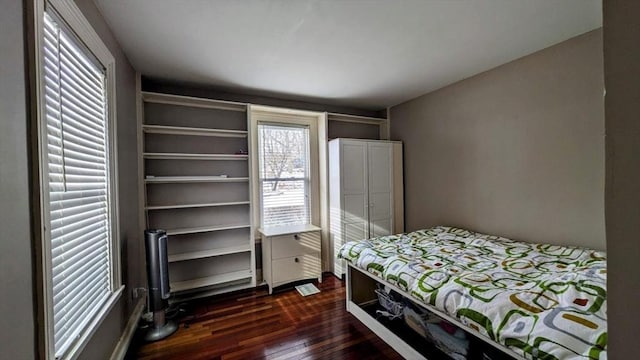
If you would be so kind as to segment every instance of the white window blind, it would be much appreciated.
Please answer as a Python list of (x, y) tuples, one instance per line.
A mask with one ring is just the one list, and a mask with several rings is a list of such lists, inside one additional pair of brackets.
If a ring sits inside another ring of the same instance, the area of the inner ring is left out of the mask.
[(259, 137), (259, 169), (263, 226), (272, 226), (310, 223), (310, 208), (309, 193), (310, 181), (309, 128), (301, 126), (272, 124), (258, 124)]
[(48, 151), (48, 192), (49, 198), (51, 265), (53, 306), (54, 348), (56, 357), (61, 357), (80, 335), (111, 295), (110, 215), (110, 185), (106, 82), (106, 71), (53, 14), (44, 13), (44, 61), (45, 109)]

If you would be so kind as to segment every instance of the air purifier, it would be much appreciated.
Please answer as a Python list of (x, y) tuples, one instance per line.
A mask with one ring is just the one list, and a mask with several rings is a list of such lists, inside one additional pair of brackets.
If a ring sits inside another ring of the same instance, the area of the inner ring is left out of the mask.
[(168, 299), (170, 295), (167, 249), (168, 236), (164, 230), (154, 229), (145, 230), (146, 260), (149, 291), (148, 290), (149, 297), (148, 301), (149, 309), (153, 315), (153, 323), (145, 336), (146, 341), (151, 342), (163, 339), (171, 335), (177, 330), (177, 326), (175, 322), (166, 320), (166, 309), (168, 305)]

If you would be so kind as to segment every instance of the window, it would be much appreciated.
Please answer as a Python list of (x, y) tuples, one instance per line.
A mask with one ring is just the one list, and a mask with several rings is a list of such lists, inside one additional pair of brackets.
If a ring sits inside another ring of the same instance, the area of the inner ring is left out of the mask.
[(262, 213), (262, 227), (298, 224), (310, 224), (311, 220), (310, 195), (310, 157), (309, 126), (262, 123), (258, 125), (260, 190)]
[(290, 225), (320, 224), (322, 200), (320, 196), (321, 177), (320, 172), (320, 133), (325, 137), (326, 113), (289, 109), (258, 105), (249, 105), (251, 181), (251, 198), (258, 206), (253, 207), (253, 223), (263, 227)]
[[(113, 147), (114, 123), (113, 73), (114, 61), (102, 43), (91, 47), (79, 35), (86, 34), (87, 23), (75, 27), (62, 19), (70, 18), (77, 23), (79, 11), (70, 1), (58, 0), (56, 6), (47, 3), (42, 18), (42, 36), (40, 40), (41, 68), (39, 80), (41, 98), (39, 132), (41, 172), (40, 179), (42, 201), (44, 296), (47, 354), (49, 358), (71, 358), (88, 340), (90, 335), (121, 293), (118, 264), (115, 152)], [(98, 36), (91, 33), (90, 45)], [(65, 17), (70, 11), (75, 15)]]

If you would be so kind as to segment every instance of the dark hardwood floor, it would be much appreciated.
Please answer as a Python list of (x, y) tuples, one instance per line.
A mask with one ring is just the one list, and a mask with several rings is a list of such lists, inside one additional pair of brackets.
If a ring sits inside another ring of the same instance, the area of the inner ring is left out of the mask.
[(325, 275), (322, 284), (315, 284), (322, 290), (319, 294), (303, 297), (293, 288), (269, 296), (265, 288), (245, 292), (203, 299), (186, 305), (190, 308), (180, 320), (179, 330), (169, 338), (155, 343), (143, 344), (136, 338), (129, 351), (127, 358), (132, 359), (324, 359), (402, 359), (397, 353), (345, 310), (345, 284), (331, 275)]

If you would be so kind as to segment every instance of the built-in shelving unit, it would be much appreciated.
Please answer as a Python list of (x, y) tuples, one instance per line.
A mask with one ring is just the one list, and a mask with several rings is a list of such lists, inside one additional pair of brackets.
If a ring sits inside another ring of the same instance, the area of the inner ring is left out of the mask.
[(256, 286), (254, 230), (251, 221), (252, 208), (249, 176), (250, 160), (248, 156), (250, 131), (247, 119), (247, 104), (143, 91), (141, 95), (143, 108), (143, 122), (140, 128), (144, 143), (142, 157), (144, 164), (145, 207), (147, 227), (167, 230), (168, 238), (169, 275), (173, 299), (178, 300)]

